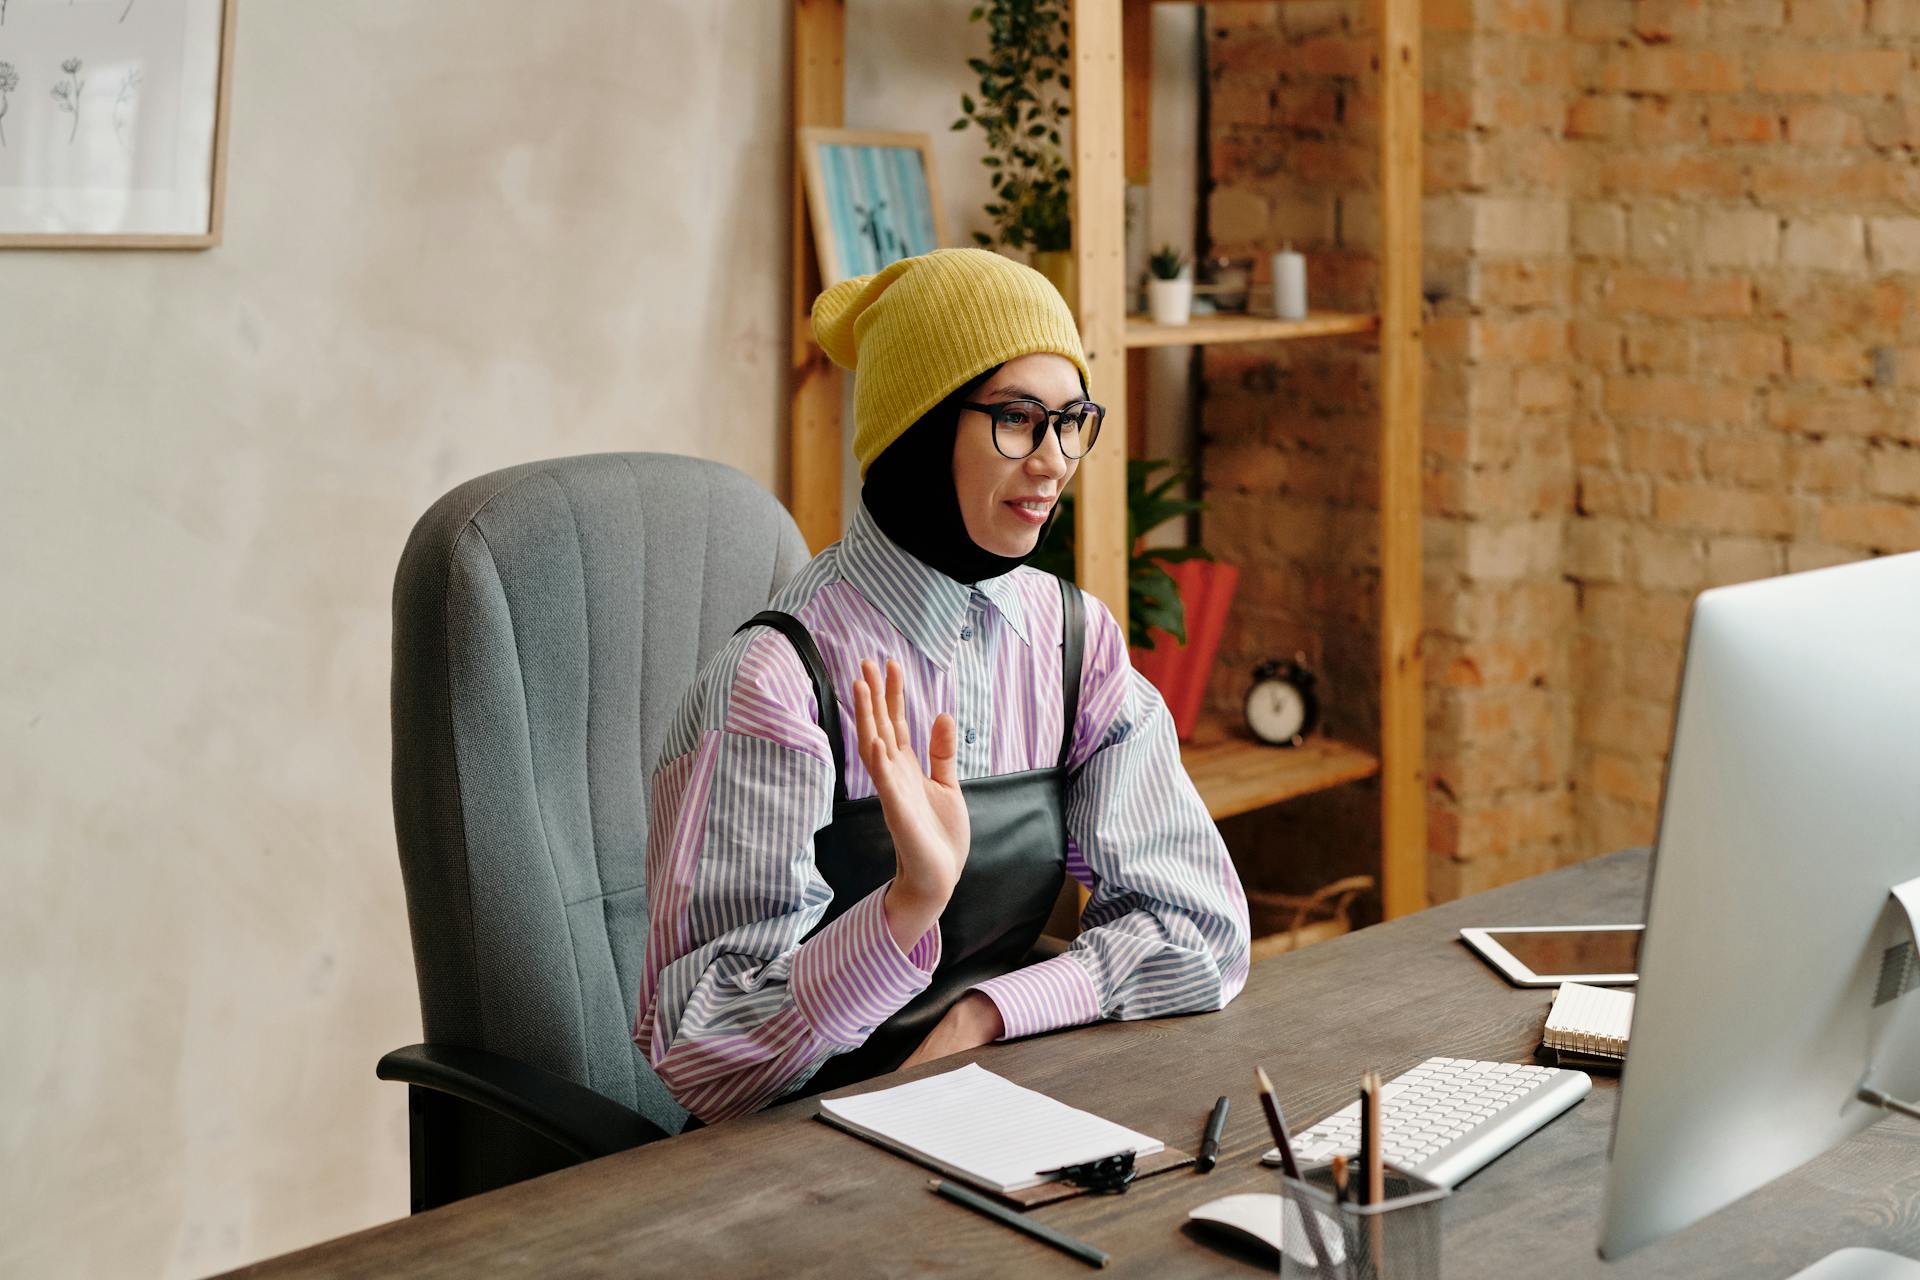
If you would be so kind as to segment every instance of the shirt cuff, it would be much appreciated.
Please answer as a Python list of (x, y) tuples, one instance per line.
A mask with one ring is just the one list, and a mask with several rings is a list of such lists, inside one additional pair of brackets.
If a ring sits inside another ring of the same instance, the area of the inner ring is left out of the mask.
[(1093, 1022), (1101, 1018), (1098, 997), (1090, 975), (1067, 953), (986, 981), (972, 988), (986, 994), (999, 1010), (1004, 1027), (1002, 1040)]
[(817, 1035), (832, 1043), (852, 1047), (863, 1044), (873, 1031), (928, 986), (941, 954), (941, 934), (937, 922), (904, 954), (888, 929), (884, 901), (886, 890), (884, 884), (847, 910), (796, 950), (789, 980), (795, 1004)]

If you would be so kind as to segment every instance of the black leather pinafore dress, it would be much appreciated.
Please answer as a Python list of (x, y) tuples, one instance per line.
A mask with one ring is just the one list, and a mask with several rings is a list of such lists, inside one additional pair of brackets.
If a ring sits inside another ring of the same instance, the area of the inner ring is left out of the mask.
[[(964, 780), (959, 784), (970, 819), (971, 847), (961, 876), (939, 921), (943, 953), (926, 989), (876, 1029), (863, 1045), (830, 1058), (799, 1092), (810, 1095), (896, 1069), (971, 986), (1021, 967), (1044, 928), (1064, 882), (1067, 837), (1065, 824), (1066, 770), (1079, 701), (1084, 633), (1084, 605), (1078, 588), (1062, 580), (1064, 728), (1056, 762), (1052, 767)], [(822, 658), (808, 630), (792, 615), (766, 610), (741, 626), (770, 625), (790, 638), (813, 682), (821, 724), (833, 753), (835, 790), (832, 823), (815, 833), (815, 862), (834, 898), (808, 938), (895, 876), (896, 856), (878, 796), (849, 801), (846, 794), (844, 749), (837, 702)]]

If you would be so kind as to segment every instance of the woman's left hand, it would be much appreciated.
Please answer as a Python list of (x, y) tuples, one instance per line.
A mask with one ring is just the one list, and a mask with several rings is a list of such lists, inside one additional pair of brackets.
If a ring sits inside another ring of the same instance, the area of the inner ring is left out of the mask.
[(999, 1038), (1005, 1029), (997, 1006), (983, 993), (973, 990), (953, 1006), (913, 1053), (902, 1065), (902, 1069), (988, 1044)]

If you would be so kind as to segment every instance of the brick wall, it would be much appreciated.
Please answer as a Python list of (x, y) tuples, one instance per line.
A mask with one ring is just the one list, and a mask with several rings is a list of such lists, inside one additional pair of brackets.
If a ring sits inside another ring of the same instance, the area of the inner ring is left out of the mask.
[[(1689, 600), (1700, 588), (1920, 545), (1920, 0), (1430, 0), (1426, 7), (1426, 285), (1429, 296), (1426, 487), (1430, 876), (1441, 899), (1651, 838)], [(1317, 656), (1333, 681), (1340, 730), (1372, 740), (1377, 637), (1371, 527), (1375, 477), (1373, 355), (1360, 344), (1335, 342), (1207, 351), (1203, 473), (1214, 509), (1202, 531), (1209, 547), (1248, 568), (1213, 693), (1223, 712), (1236, 700), (1252, 659), (1292, 645)], [(1366, 5), (1316, 1), (1214, 10), (1209, 42), (1216, 247), (1262, 257), (1289, 237), (1308, 253), (1315, 306), (1374, 306), (1375, 124)], [(1255, 864), (1299, 864), (1296, 883), (1369, 860), (1378, 837), (1368, 788), (1243, 820), (1229, 835)]]

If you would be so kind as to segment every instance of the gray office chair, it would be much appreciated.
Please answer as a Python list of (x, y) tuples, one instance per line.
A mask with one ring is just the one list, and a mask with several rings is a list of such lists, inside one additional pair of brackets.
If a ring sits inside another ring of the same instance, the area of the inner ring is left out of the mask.
[(409, 1084), (413, 1211), (418, 1211), (679, 1131), (686, 1119), (629, 1038), (648, 920), (645, 872), (650, 774), (670, 718), (700, 666), (809, 556), (785, 508), (745, 475), (720, 464), (661, 454), (601, 454), (514, 466), (462, 484), (435, 503), (412, 531), (395, 576), (392, 692), (393, 800), (426, 1042), (386, 1054), (376, 1074)]

